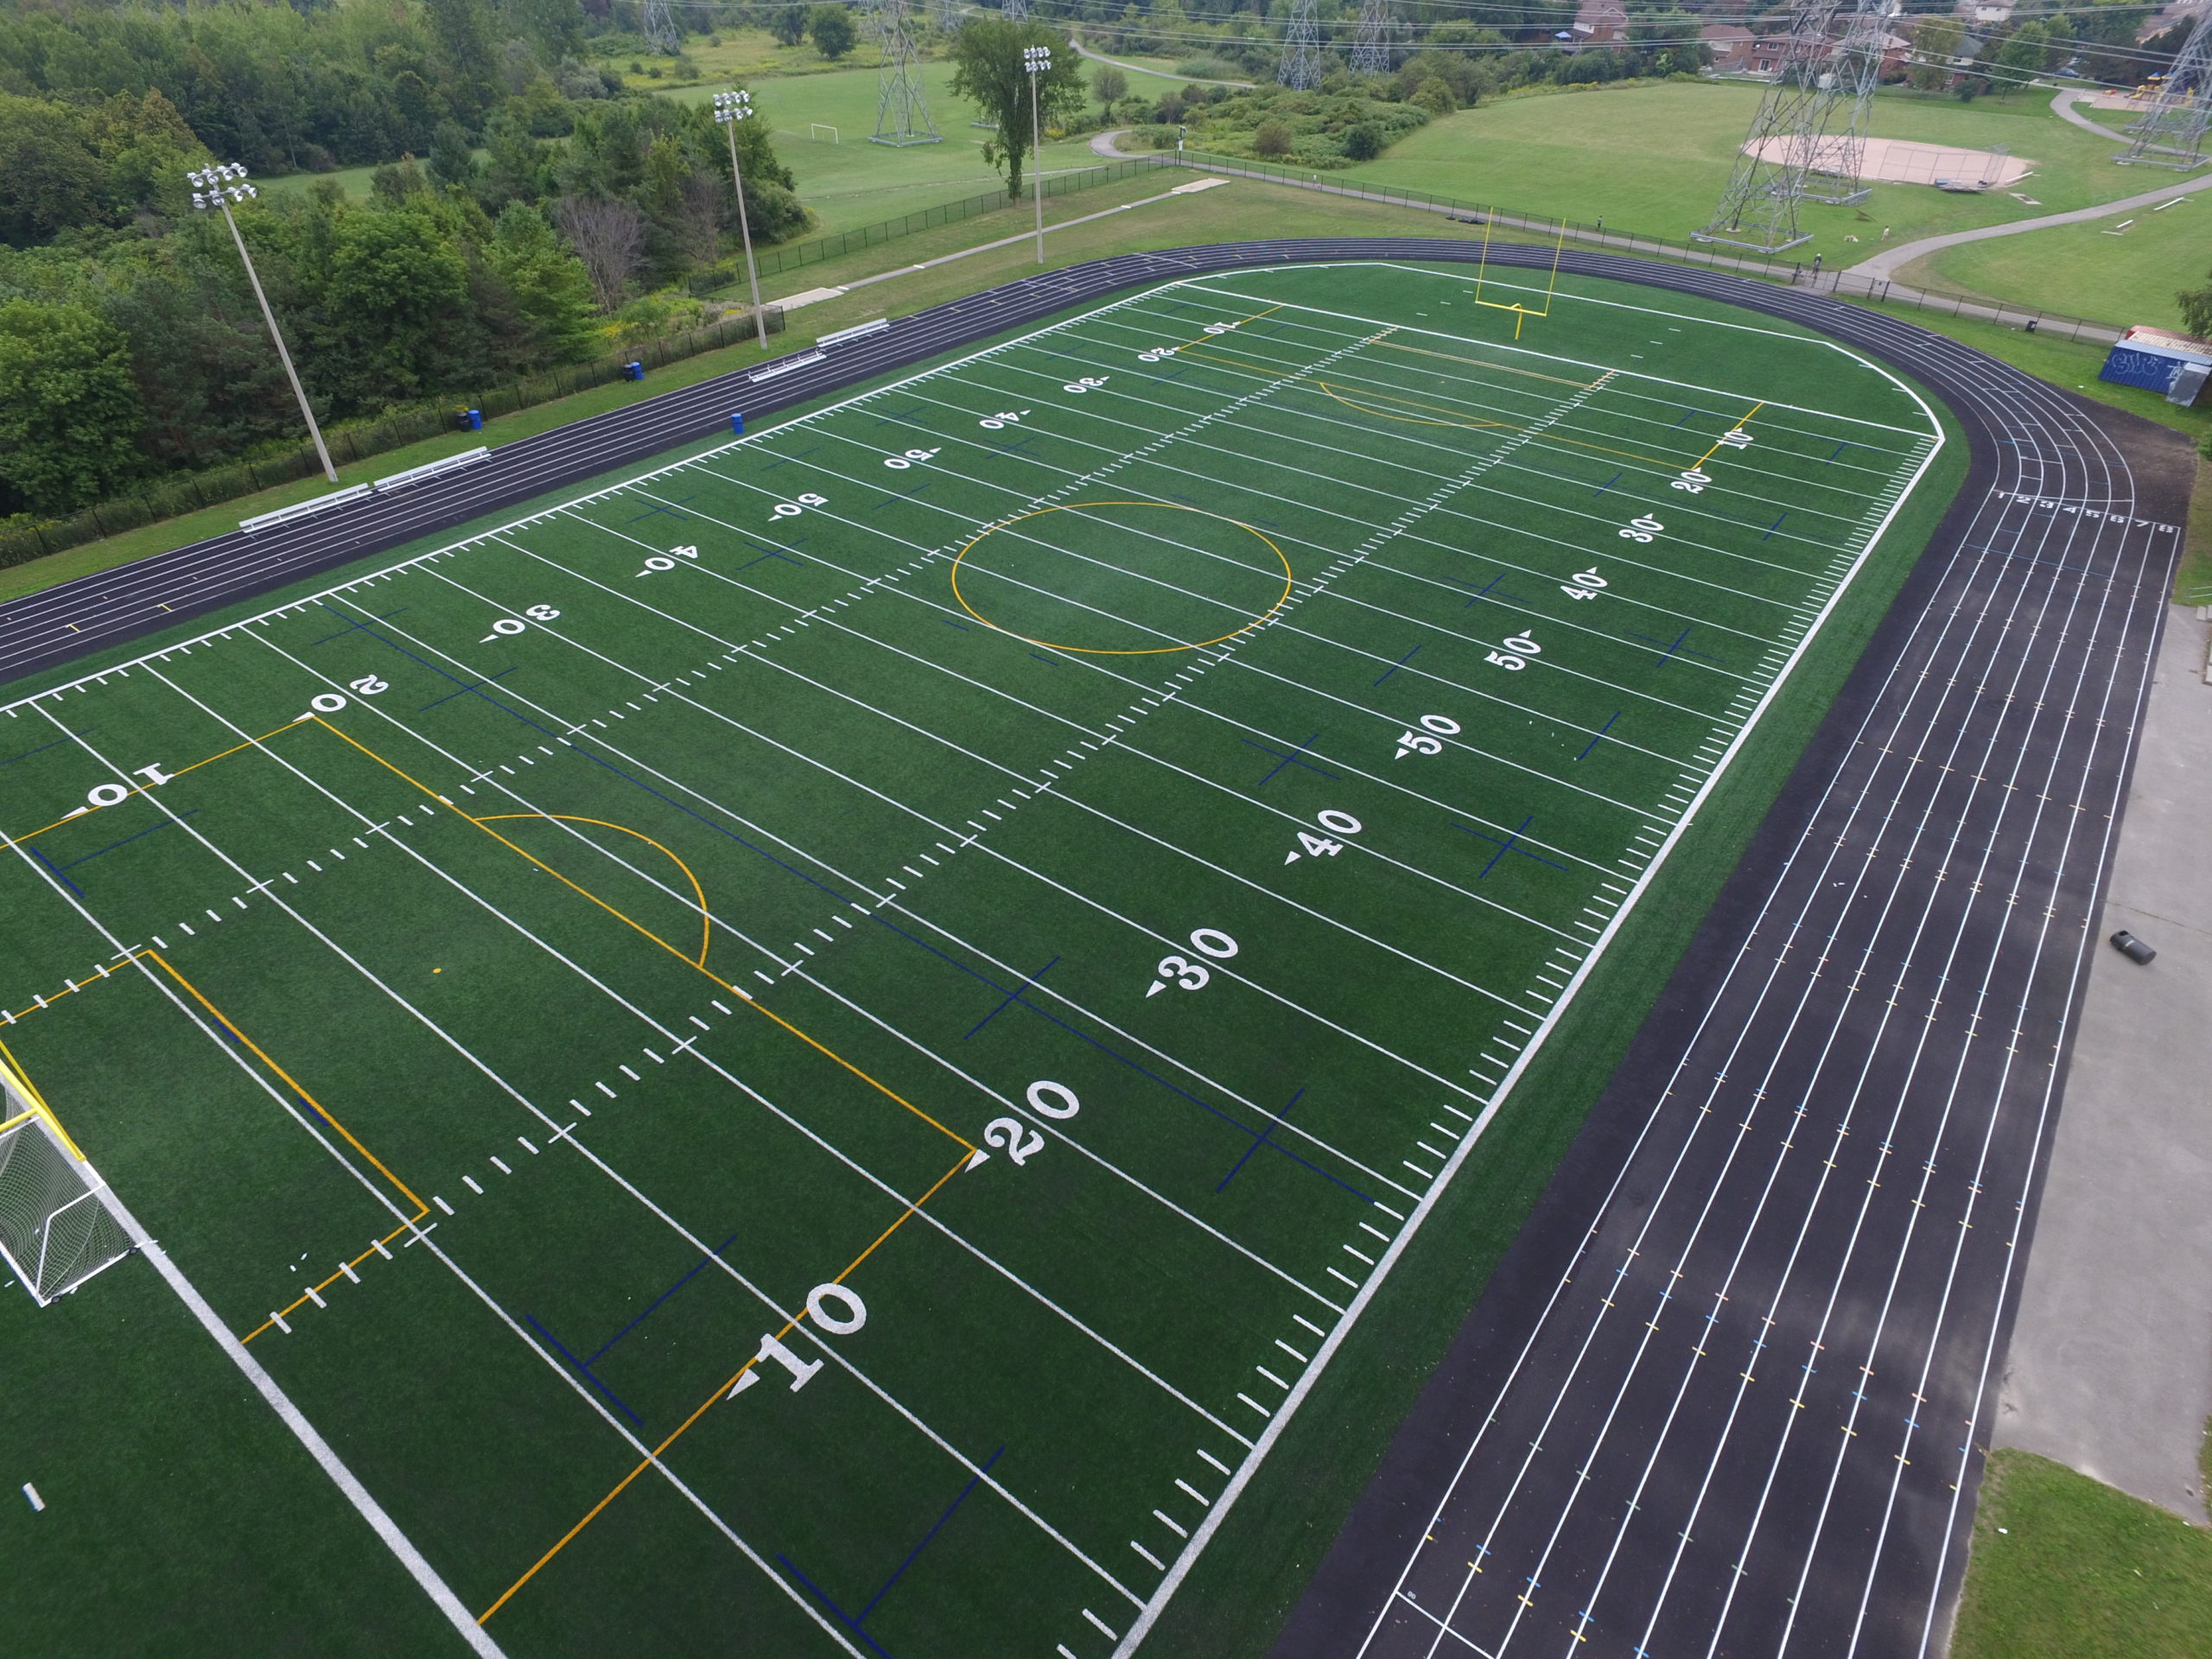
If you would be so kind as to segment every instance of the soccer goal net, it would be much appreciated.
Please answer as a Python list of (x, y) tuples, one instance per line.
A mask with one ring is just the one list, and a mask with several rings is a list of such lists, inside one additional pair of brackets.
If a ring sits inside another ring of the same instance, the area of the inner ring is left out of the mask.
[(130, 1253), (130, 1239), (101, 1201), (99, 1175), (63, 1135), (28, 1082), (0, 1058), (0, 1256), (41, 1306), (46, 1306)]

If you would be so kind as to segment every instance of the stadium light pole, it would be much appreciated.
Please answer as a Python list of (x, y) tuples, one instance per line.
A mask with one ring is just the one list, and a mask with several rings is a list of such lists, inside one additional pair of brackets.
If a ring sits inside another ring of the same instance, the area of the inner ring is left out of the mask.
[(327, 480), (335, 485), (340, 480), (248, 251), (231, 210), (231, 204), (256, 197), (257, 190), (245, 181), (246, 169), (242, 164), (219, 164), (187, 174), (193, 188), (191, 200), (196, 211), (219, 209), (233, 237), (254, 294), (309, 432)]
[(736, 123), (750, 118), (753, 114), (749, 92), (741, 90), (715, 93), (714, 99), (715, 119), (726, 128), (733, 177), (740, 213), (740, 220), (759, 342), (764, 353), (768, 349), (767, 334), (747, 214), (744, 192), (735, 143)]
[(1045, 263), (1042, 217), (1041, 178), (1041, 136), (1039, 97), (1039, 73), (1051, 67), (1051, 51), (1048, 46), (1036, 45), (1024, 48), (1024, 66), (1031, 82), (1033, 124), (1032, 175), (1033, 199), (1034, 203), (1038, 264)]

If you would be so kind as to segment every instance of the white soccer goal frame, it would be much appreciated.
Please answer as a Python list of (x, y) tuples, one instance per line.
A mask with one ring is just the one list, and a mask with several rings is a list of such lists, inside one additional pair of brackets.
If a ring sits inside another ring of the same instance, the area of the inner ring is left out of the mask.
[(12, 1064), (12, 1057), (0, 1047), (0, 1260), (41, 1307), (50, 1305), (130, 1253), (135, 1245), (128, 1230), (106, 1201), (106, 1184), (56, 1121), (39, 1095)]

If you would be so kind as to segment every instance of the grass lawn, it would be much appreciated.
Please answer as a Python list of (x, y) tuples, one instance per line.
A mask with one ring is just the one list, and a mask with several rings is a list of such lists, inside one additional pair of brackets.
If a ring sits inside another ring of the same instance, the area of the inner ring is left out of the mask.
[(2212, 604), (2212, 461), (2200, 457), (2183, 559), (2177, 573), (2174, 598), (2186, 604)]
[[(1217, 1633), (1159, 1650), (1251, 1654), (1589, 1101), (1955, 486), (1963, 458), (1907, 386), (1803, 331), (1700, 301), (1578, 280), (1522, 333), (1457, 270), (1369, 265), (1229, 272), (1145, 291), (407, 562), (382, 561), (87, 683), (2, 707), (17, 859), (0, 866), (0, 905), (28, 925), (0, 976), (10, 1048), (148, 1227), (509, 1653), (700, 1650), (740, 1628), (763, 1653), (1109, 1653), (1238, 1469), (1259, 1475), (1173, 1609)], [(294, 1539), (358, 1536), (343, 1503), (235, 1411), (207, 1431), (251, 1509), (235, 1522), (121, 1443), (106, 1395), (47, 1388), (30, 1478), (74, 1484), (68, 1528), (10, 1522), (34, 1647), (85, 1652), (153, 1627), (177, 1655), (236, 1651), (235, 1630), (168, 1621), (186, 1548), (241, 1581), (291, 1560), (281, 1610), (365, 1651), (421, 1643), (405, 1592), (365, 1624), (354, 1605), (391, 1582), (384, 1557), (328, 1592)], [(207, 1337), (140, 1317), (147, 1266), (130, 1261), (10, 1333), (11, 1364), (29, 1376), (207, 1374)], [(1436, 1161), (1496, 1102), (1497, 1126), (1447, 1193)], [(1297, 1379), (1327, 1365), (1294, 1446), (1269, 1431)], [(143, 767), (136, 792), (103, 786), (105, 756)]]
[(2212, 1536), (2167, 1512), (2044, 1459), (2018, 1450), (1999, 1450), (1989, 1457), (1974, 1530), (1973, 1553), (1950, 1652), (1958, 1659), (2199, 1659), (2212, 1650)]
[[(787, 48), (765, 29), (728, 28), (718, 31), (721, 44), (715, 45), (705, 35), (686, 35), (684, 53), (708, 82), (849, 72), (858, 62), (874, 63), (871, 49), (861, 41), (841, 61), (824, 59), (809, 40)], [(595, 67), (614, 70), (629, 87), (655, 91), (668, 88), (677, 62), (674, 57), (641, 50), (634, 52), (601, 52), (592, 58)], [(629, 69), (632, 61), (640, 66), (635, 73)], [(655, 68), (663, 72), (658, 78), (648, 73)]]
[[(1904, 269), (1898, 280), (1916, 287), (1930, 282), (1943, 290), (1993, 296), (2064, 314), (2178, 328), (2183, 320), (2175, 296), (2181, 289), (2203, 287), (2212, 276), (2212, 198), (2201, 194), (2174, 198), (2177, 205), (2159, 211), (2146, 208), (2120, 219), (2069, 225), (1945, 249)], [(2131, 216), (2134, 222), (2123, 232), (2113, 234), (2113, 227)], [(2139, 168), (2134, 176), (2147, 182), (2151, 176)]]
[(257, 179), (257, 188), (271, 195), (303, 194), (321, 180), (328, 180), (337, 184), (348, 197), (358, 200), (368, 199), (378, 164), (368, 164), (320, 174), (303, 172)]
[[(1601, 216), (1618, 229), (1679, 239), (1701, 226), (1713, 211), (1762, 91), (1754, 85), (1680, 81), (1619, 89), (1510, 97), (1440, 119), (1403, 140), (1376, 162), (1333, 175), (1433, 192), (1511, 210), (1592, 222)], [(1969, 105), (1890, 94), (1876, 99), (1872, 124), (1876, 136), (1962, 146), (2009, 144), (2015, 155), (2034, 158), (2037, 171), (2018, 187), (2042, 204), (2030, 208), (2004, 193), (1964, 197), (1913, 184), (1878, 184), (1862, 207), (1808, 206), (1803, 224), (1815, 234), (1794, 257), (1845, 265), (1873, 253), (1886, 226), (1892, 242), (2069, 209), (2141, 192), (2142, 174), (2111, 164), (2112, 143), (2057, 121), (2044, 99), (1981, 99)], [(2015, 302), (2036, 300), (2032, 292), (1991, 290)]]
[[(773, 129), (777, 152), (792, 171), (802, 200), (818, 215), (818, 226), (810, 235), (853, 229), (1001, 186), (1001, 177), (982, 162), (982, 146), (989, 134), (969, 124), (976, 111), (950, 93), (951, 64), (941, 61), (923, 64), (920, 70), (927, 105), (943, 143), (897, 148), (870, 143), (877, 115), (878, 77), (874, 67), (750, 82), (756, 107)], [(1084, 137), (1046, 143), (1042, 163), (1050, 172), (1099, 164)], [(685, 101), (707, 101), (721, 83), (705, 82), (662, 93)], [(836, 130), (836, 141), (813, 133), (816, 124)]]

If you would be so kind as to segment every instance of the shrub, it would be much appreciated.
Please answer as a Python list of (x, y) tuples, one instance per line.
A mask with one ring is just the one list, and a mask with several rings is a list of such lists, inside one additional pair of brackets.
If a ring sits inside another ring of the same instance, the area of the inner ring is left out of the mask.
[(1381, 154), (1383, 145), (1381, 136), (1373, 126), (1363, 124), (1351, 128), (1345, 132), (1343, 138), (1343, 152), (1346, 159), (1356, 162), (1371, 161)]
[(1252, 145), (1255, 154), (1264, 158), (1278, 158), (1288, 154), (1293, 145), (1293, 135), (1289, 128), (1281, 121), (1270, 120), (1261, 124), (1253, 134)]
[(1175, 71), (1178, 74), (1198, 79), (1224, 80), (1240, 78), (1235, 67), (1210, 57), (1200, 57), (1178, 63)]
[(1435, 116), (1451, 114), (1459, 105), (1450, 87), (1440, 79), (1430, 79), (1422, 83), (1409, 99), (1411, 103)]

